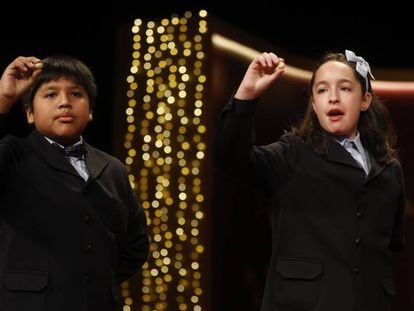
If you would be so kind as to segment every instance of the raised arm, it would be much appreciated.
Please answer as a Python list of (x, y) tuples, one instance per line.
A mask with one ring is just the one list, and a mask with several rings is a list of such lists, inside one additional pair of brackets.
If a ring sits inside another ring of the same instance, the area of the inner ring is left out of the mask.
[(13, 106), (34, 83), (41, 71), (42, 65), (41, 60), (35, 57), (26, 57), (20, 56), (15, 59), (7, 66), (2, 75), (0, 81), (0, 114), (7, 114)]
[(254, 59), (250, 64), (238, 89), (234, 97), (241, 100), (251, 100), (259, 97), (282, 75), (285, 69), (285, 63), (283, 58), (280, 58), (275, 54), (271, 52), (263, 52)]

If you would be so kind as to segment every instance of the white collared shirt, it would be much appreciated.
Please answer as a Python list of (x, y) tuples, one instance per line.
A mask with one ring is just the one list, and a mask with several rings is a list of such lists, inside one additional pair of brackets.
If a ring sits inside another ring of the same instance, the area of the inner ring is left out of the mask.
[[(364, 170), (366, 174), (367, 175), (368, 175), (371, 168), (371, 164), (369, 158), (369, 156), (367, 152), (363, 146), (361, 142), (360, 135), (358, 131), (356, 135), (353, 139), (346, 138), (342, 139), (337, 139), (337, 140), (353, 157), (361, 166)], [(345, 147), (346, 142), (353, 142), (354, 144), (353, 151), (348, 148)]]
[[(78, 158), (76, 157), (66, 156), (66, 157), (81, 177), (82, 177), (86, 182), (89, 177), (89, 172), (87, 168), (85, 159)], [(66, 147), (54, 141), (47, 137), (45, 137), (49, 143), (58, 145), (62, 148)], [(79, 141), (72, 145), (74, 145), (83, 144), (83, 137), (81, 137)]]

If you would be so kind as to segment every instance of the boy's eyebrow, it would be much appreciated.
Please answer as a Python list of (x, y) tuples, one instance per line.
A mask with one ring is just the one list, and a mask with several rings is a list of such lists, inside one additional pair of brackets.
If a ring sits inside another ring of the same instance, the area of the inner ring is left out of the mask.
[[(62, 87), (58, 84), (44, 84), (40, 86), (38, 90), (48, 91), (53, 90), (53, 91), (61, 88)], [(86, 90), (82, 85), (77, 85), (77, 84), (70, 86), (66, 88), (66, 87), (64, 88), (71, 90), (71, 91), (75, 90), (78, 91), (82, 91), (86, 92)]]

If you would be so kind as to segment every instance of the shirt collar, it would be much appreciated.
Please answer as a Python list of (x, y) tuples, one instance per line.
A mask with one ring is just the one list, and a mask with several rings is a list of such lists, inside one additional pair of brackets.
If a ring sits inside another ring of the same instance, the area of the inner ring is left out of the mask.
[[(61, 147), (62, 148), (68, 147), (68, 146), (64, 146), (49, 138), (45, 136), (44, 136), (47, 141), (52, 144), (55, 144)], [(72, 146), (78, 145), (83, 143), (83, 141), (84, 141), (82, 136), (81, 136), (78, 142), (75, 143), (69, 146)]]
[(357, 135), (353, 138), (352, 139), (341, 136), (338, 136), (334, 138), (343, 146), (346, 140), (347, 141), (354, 142), (357, 149), (360, 153), (362, 153), (364, 149), (363, 145), (362, 144), (359, 131), (357, 131), (356, 134)]

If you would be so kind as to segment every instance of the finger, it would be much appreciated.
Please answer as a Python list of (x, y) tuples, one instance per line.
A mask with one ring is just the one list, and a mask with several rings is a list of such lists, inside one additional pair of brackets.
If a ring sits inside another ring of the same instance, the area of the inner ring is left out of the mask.
[(12, 68), (20, 75), (26, 76), (30, 76), (33, 72), (34, 70), (39, 69), (42, 67), (41, 60), (35, 57), (18, 57), (12, 64)]
[(43, 67), (43, 63), (40, 61), (36, 63), (34, 63), (34, 68), (35, 70), (40, 69), (44, 68)]
[(282, 70), (284, 71), (286, 66), (284, 61), (280, 61), (277, 66), (276, 70), (282, 71)]

